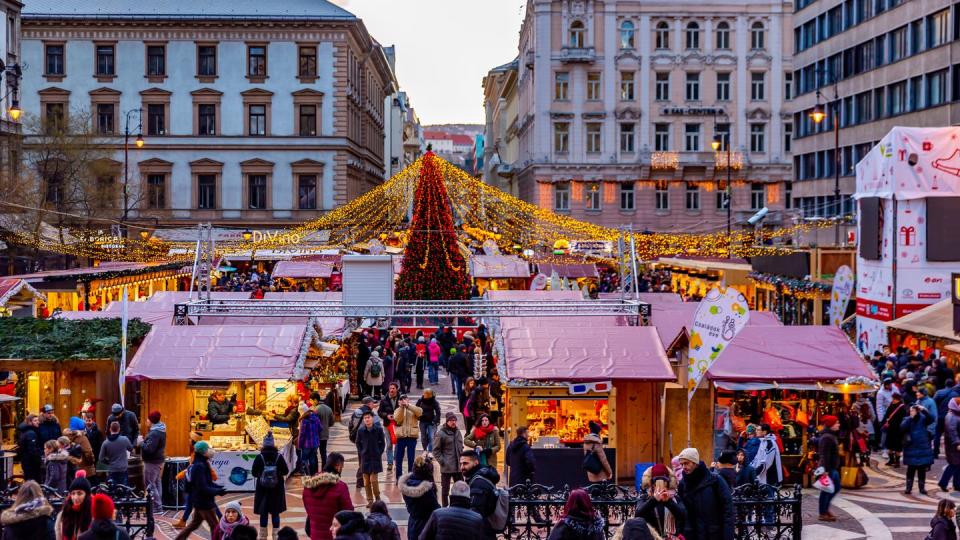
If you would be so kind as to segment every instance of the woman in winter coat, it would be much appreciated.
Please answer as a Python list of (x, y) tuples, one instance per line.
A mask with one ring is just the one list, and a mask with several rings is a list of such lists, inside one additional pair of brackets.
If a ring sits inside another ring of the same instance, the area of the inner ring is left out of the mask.
[(683, 533), (686, 519), (686, 510), (676, 494), (677, 482), (675, 475), (671, 474), (667, 467), (659, 463), (645, 470), (642, 479), (642, 487), (646, 492), (646, 498), (639, 501), (634, 516), (642, 518), (662, 537), (670, 538)]
[(940, 499), (935, 517), (930, 521), (931, 530), (926, 538), (933, 540), (957, 540), (957, 529), (954, 521), (956, 514), (956, 506), (954, 502), (948, 499)]
[(379, 351), (375, 350), (371, 352), (364, 371), (364, 381), (371, 389), (373, 395), (379, 396), (385, 379), (385, 370), (383, 361), (380, 357)]
[(21, 485), (14, 501), (13, 506), (0, 513), (0, 522), (3, 526), (2, 540), (54, 540), (54, 510), (44, 497), (40, 485), (31, 479)]
[(370, 511), (366, 518), (366, 520), (371, 540), (401, 540), (398, 526), (391, 518), (387, 505), (382, 501), (377, 501), (371, 506)]
[(952, 480), (955, 492), (960, 490), (960, 475), (956, 474), (960, 467), (960, 399), (955, 398), (948, 400), (947, 407), (948, 411), (944, 419), (943, 434), (943, 444), (948, 467), (941, 476), (939, 481), (939, 485), (942, 491), (946, 492)]
[(605, 540), (605, 523), (602, 517), (597, 513), (587, 492), (581, 489), (575, 489), (570, 492), (561, 516), (561, 520), (550, 533), (548, 540)]
[(400, 477), (398, 481), (398, 486), (409, 514), (407, 526), (407, 540), (417, 540), (426, 524), (431, 514), (440, 507), (438, 500), (437, 488), (433, 481), (434, 475), (433, 458), (429, 455), (422, 455), (415, 458), (413, 472)]
[[(260, 529), (260, 536), (266, 536), (268, 516), (271, 519), (274, 533), (280, 529), (280, 514), (286, 511), (285, 480), (290, 471), (284, 458), (276, 448), (272, 431), (264, 437), (261, 452), (254, 460), (251, 472), (256, 481), (254, 504), (253, 508), (254, 514), (259, 515)], [(264, 472), (267, 467), (276, 467), (275, 475), (264, 482)], [(266, 484), (272, 481), (274, 485), (270, 486)]]
[[(464, 410), (468, 399), (471, 395), (476, 386), (476, 381), (474, 377), (470, 376), (463, 382), (460, 395), (458, 397), (458, 411), (462, 413)], [(469, 423), (471, 421), (466, 414), (464, 417), (465, 425), (469, 427), (473, 425)]]
[(584, 455), (592, 452), (595, 453), (601, 464), (601, 469), (599, 472), (585, 471), (589, 483), (598, 483), (607, 481), (613, 478), (613, 472), (605, 453), (602, 440), (598, 434), (590, 433), (584, 437), (583, 447)]
[(77, 473), (75, 478), (69, 487), (68, 497), (64, 501), (61, 512), (57, 516), (55, 524), (55, 532), (56, 540), (77, 540), (80, 535), (91, 527), (92, 519), (91, 486), (86, 477), (86, 472), (81, 469)]
[(307, 514), (307, 530), (310, 540), (332, 540), (332, 535), (330, 530), (334, 515), (341, 511), (354, 510), (349, 489), (340, 477), (344, 463), (344, 456), (339, 453), (331, 453), (328, 457), (326, 466), (323, 472), (315, 476), (304, 478), (303, 483), (304, 487), (302, 497), (305, 510)]
[(493, 468), (497, 468), (497, 456), (501, 445), (499, 431), (497, 427), (492, 424), (488, 415), (484, 414), (480, 416), (479, 421), (464, 439), (464, 445), (470, 448), (475, 448), (481, 456), (480, 460), (482, 466), (485, 465)]
[(891, 404), (887, 409), (881, 423), (882, 428), (886, 433), (886, 446), (889, 456), (886, 465), (898, 468), (900, 464), (900, 454), (903, 449), (903, 433), (901, 428), (903, 420), (907, 417), (907, 406), (905, 405), (901, 396), (895, 393), (893, 396)]
[(434, 385), (438, 384), (438, 370), (440, 363), (441, 354), (442, 350), (441, 346), (436, 338), (432, 338), (427, 348), (427, 363), (428, 379), (430, 384)]
[(340, 511), (334, 516), (330, 530), (335, 540), (371, 540), (368, 530), (368, 526), (366, 521), (361, 513), (352, 511)]
[(67, 482), (67, 471), (69, 460), (69, 455), (66, 450), (62, 449), (56, 440), (49, 440), (44, 445), (44, 451), (45, 455), (44, 460), (46, 473), (45, 480), (45, 485), (54, 488), (58, 493), (63, 494), (66, 492)]
[(922, 406), (915, 404), (909, 407), (909, 416), (901, 421), (901, 431), (906, 437), (903, 453), (903, 463), (907, 465), (907, 476), (905, 494), (910, 494), (916, 475), (920, 494), (926, 495), (925, 482), (926, 471), (934, 461), (930, 433), (926, 427), (935, 422), (936, 418)]

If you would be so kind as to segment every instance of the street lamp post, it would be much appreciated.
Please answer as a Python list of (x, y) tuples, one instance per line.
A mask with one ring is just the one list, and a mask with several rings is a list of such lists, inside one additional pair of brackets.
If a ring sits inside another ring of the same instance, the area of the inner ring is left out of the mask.
[(137, 132), (135, 144), (138, 149), (144, 147), (144, 140), (142, 136), (142, 117), (141, 113), (142, 109), (138, 108), (129, 110), (125, 114), (124, 147), (124, 175), (122, 197), (123, 195), (123, 211), (122, 222), (126, 222), (129, 216), (129, 172), (128, 168), (129, 154), (129, 140), (131, 133), (130, 125), (132, 116), (135, 112), (137, 116), (137, 123), (135, 128)]
[[(839, 141), (840, 127), (839, 118), (840, 114), (839, 99), (835, 81), (834, 86), (834, 96), (833, 100), (830, 104), (834, 135), (834, 177), (835, 183), (834, 187), (835, 207), (835, 246), (840, 247), (840, 225), (842, 210), (842, 204), (840, 192), (840, 171), (842, 162), (841, 158)], [(814, 123), (818, 125), (824, 120), (827, 114), (825, 108), (821, 103), (822, 94), (818, 87), (816, 94), (817, 103), (813, 110), (808, 114)]]
[(726, 172), (727, 176), (726, 187), (726, 231), (728, 243), (728, 258), (732, 258), (732, 183), (731, 160), (731, 153), (729, 137), (729, 129), (727, 135), (727, 140), (723, 141), (719, 135), (715, 134), (714, 139), (711, 145), (715, 152), (720, 149), (720, 146), (725, 143), (726, 151)]

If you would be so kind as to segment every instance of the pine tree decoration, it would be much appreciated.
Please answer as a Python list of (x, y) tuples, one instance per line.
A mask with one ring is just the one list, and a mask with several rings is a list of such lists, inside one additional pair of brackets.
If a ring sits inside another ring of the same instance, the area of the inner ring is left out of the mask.
[(470, 280), (467, 270), (467, 263), (460, 251), (453, 223), (452, 211), (439, 160), (432, 152), (428, 151), (423, 158), (414, 197), (414, 206), (408, 244), (405, 249), (402, 267), (395, 290), (395, 297), (399, 300), (460, 300), (469, 298)]

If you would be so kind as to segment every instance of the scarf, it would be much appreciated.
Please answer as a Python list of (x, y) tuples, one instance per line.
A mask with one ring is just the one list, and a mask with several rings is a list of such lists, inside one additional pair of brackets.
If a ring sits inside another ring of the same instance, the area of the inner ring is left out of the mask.
[(485, 428), (479, 425), (473, 427), (473, 435), (474, 439), (478, 441), (484, 439), (497, 428), (495, 425), (491, 423)]
[(249, 521), (247, 517), (241, 514), (240, 518), (233, 523), (227, 523), (225, 516), (220, 518), (219, 527), (222, 534), (221, 538), (228, 539), (226, 538), (231, 538), (234, 528), (240, 525), (248, 525)]
[(61, 514), (61, 521), (63, 537), (69, 540), (74, 540), (78, 538), (80, 534), (86, 531), (90, 528), (92, 520), (90, 501), (90, 495), (88, 494), (80, 505), (75, 505), (71, 502), (63, 507)]

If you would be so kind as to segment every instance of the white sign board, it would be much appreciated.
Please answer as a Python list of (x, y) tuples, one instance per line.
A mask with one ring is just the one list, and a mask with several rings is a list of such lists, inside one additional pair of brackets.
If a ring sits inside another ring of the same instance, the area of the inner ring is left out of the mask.
[[(388, 255), (345, 255), (342, 259), (343, 291), (342, 298), (345, 317), (387, 317), (391, 315), (389, 307), (393, 305), (394, 295), (394, 278), (392, 257)], [(372, 310), (363, 306), (382, 306), (383, 310)]]

